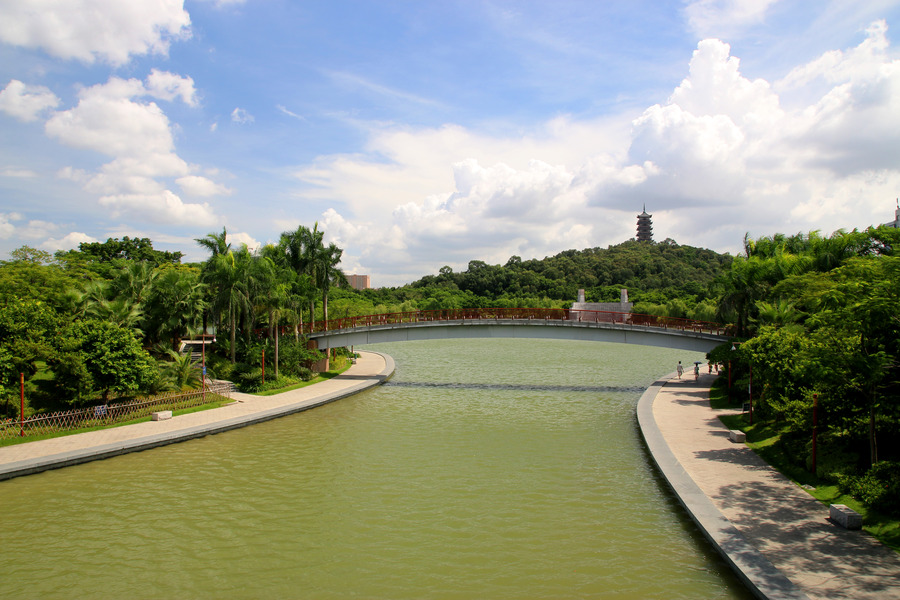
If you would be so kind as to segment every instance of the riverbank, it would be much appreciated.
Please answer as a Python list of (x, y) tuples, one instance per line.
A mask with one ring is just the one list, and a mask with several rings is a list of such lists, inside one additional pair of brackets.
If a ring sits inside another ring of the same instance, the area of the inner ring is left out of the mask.
[(147, 422), (66, 436), (0, 448), (0, 480), (6, 479), (138, 451), (217, 433), (261, 422), (308, 409), (341, 399), (382, 383), (390, 378), (394, 370), (394, 360), (389, 356), (374, 352), (361, 352), (357, 362), (346, 371), (333, 379), (280, 394), (266, 397), (237, 393), (232, 394), (233, 403), (220, 408), (178, 416), (167, 420)]
[(864, 532), (845, 530), (828, 520), (828, 509), (769, 466), (743, 443), (732, 443), (716, 412), (709, 407), (709, 389), (715, 376), (702, 373), (700, 379), (667, 377), (656, 382), (642, 397), (638, 406), (639, 424), (653, 459), (694, 522), (759, 598), (900, 599), (900, 556)]

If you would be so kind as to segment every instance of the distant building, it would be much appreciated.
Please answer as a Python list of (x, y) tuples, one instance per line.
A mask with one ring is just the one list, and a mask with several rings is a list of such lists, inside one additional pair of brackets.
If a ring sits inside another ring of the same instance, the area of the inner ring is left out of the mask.
[(358, 290), (364, 290), (370, 288), (370, 275), (357, 275), (353, 274), (351, 275), (347, 275), (347, 279), (349, 284), (351, 288)]
[(644, 206), (643, 212), (637, 216), (637, 240), (649, 242), (652, 241), (652, 224), (651, 219), (652, 215), (646, 213), (646, 207)]
[(895, 218), (893, 222), (889, 222), (884, 224), (884, 226), (895, 228), (900, 228), (900, 198), (897, 201), (897, 207), (895, 210)]

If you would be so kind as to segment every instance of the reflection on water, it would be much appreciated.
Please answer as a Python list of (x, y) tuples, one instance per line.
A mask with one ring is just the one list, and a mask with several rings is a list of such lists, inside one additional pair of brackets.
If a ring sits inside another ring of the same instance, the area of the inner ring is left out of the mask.
[(2, 591), (5, 598), (485, 598), (750, 598), (724, 565), (707, 547), (651, 469), (636, 429), (634, 407), (642, 388), (680, 361), (694, 361), (692, 353), (608, 344), (536, 340), (449, 341), (395, 343), (377, 347), (395, 357), (398, 372), (388, 385), (304, 413), (197, 440), (0, 483), (0, 543), (3, 559)]

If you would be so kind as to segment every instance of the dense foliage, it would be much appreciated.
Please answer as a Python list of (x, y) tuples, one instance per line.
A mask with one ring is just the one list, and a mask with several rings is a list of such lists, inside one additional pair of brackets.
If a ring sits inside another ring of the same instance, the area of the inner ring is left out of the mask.
[(900, 514), (900, 497), (876, 493), (872, 490), (900, 489), (900, 374), (900, 256), (893, 251), (900, 246), (900, 230), (882, 227), (863, 231), (837, 232), (827, 239), (816, 234), (788, 236), (778, 235), (745, 242), (746, 251), (714, 285), (720, 295), (720, 317), (734, 323), (744, 343), (720, 347), (710, 354), (714, 360), (732, 365), (736, 396), (744, 402), (751, 379), (755, 416), (783, 425), (784, 431), (780, 443), (797, 464), (812, 468), (813, 402), (818, 401), (818, 455), (816, 465), (817, 474), (874, 501), (874, 506)]
[(603, 249), (569, 250), (545, 259), (522, 260), (514, 255), (502, 266), (474, 260), (459, 274), (447, 266), (406, 286), (358, 291), (350, 290), (340, 269), (341, 249), (324, 243), (318, 225), (284, 232), (278, 242), (254, 251), (230, 247), (224, 229), (195, 241), (210, 254), (203, 264), (181, 265), (181, 253), (157, 253), (148, 239), (112, 240), (53, 255), (24, 246), (12, 253), (11, 260), (0, 263), (0, 398), (6, 399), (5, 414), (15, 416), (19, 373), (28, 382), (29, 412), (103, 400), (114, 395), (198, 386), (198, 365), (179, 351), (180, 341), (216, 327), (216, 343), (206, 348), (210, 374), (238, 382), (245, 389), (261, 389), (311, 377), (309, 366), (320, 355), (307, 349), (303, 326), (324, 319), (379, 313), (478, 307), (567, 307), (576, 299), (577, 289), (585, 289), (588, 302), (615, 301), (626, 287), (637, 312), (730, 323), (736, 340), (713, 351), (710, 358), (730, 367), (735, 402), (746, 402), (752, 377), (754, 415), (784, 428), (780, 443), (796, 463), (811, 468), (812, 403), (818, 399), (819, 474), (882, 510), (900, 511), (900, 411), (898, 374), (900, 283), (900, 231), (884, 227), (822, 236), (817, 233), (745, 239), (743, 254), (736, 257), (666, 241), (657, 244), (631, 241)]
[[(306, 308), (309, 321), (317, 318), (316, 301), (321, 299), (323, 316), (327, 315), (328, 297), (332, 287), (347, 281), (338, 268), (342, 251), (333, 244), (325, 246), (318, 226), (284, 233), (281, 242), (254, 253), (244, 247), (233, 249), (225, 242), (226, 231), (196, 241), (211, 252), (208, 261), (199, 265), (180, 265), (181, 253), (158, 252), (147, 239), (111, 239), (104, 243), (85, 243), (76, 251), (58, 252), (55, 256), (26, 246), (11, 253), (12, 260), (0, 263), (0, 391), (4, 416), (18, 416), (18, 403), (10, 401), (18, 395), (20, 376), (26, 379), (29, 413), (95, 402), (107, 402), (111, 397), (199, 387), (201, 378), (196, 358), (182, 352), (181, 342), (217, 327), (217, 343), (208, 346), (208, 375), (232, 376), (248, 388), (256, 388), (263, 374), (262, 356), (265, 349), (270, 379), (299, 380), (313, 376), (309, 366), (322, 355), (308, 349), (300, 331)], [(285, 324), (294, 331), (285, 344), (280, 339)]]
[(465, 271), (455, 272), (448, 266), (442, 267), (437, 275), (428, 275), (406, 286), (360, 292), (337, 290), (333, 297), (333, 316), (340, 317), (387, 312), (485, 307), (506, 308), (566, 307), (576, 300), (578, 289), (585, 289), (587, 302), (619, 301), (621, 289), (626, 287), (638, 313), (714, 320), (717, 306), (709, 293), (709, 286), (731, 262), (731, 256), (666, 240), (658, 244), (629, 241), (603, 249), (567, 250), (550, 258), (525, 260), (513, 255), (504, 265), (492, 265), (476, 260), (471, 261)]

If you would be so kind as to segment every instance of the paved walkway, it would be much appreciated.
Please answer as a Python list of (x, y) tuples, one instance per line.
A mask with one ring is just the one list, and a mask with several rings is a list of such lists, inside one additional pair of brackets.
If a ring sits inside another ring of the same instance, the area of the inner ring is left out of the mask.
[(772, 469), (744, 444), (730, 442), (727, 431), (709, 405), (708, 390), (715, 376), (702, 374), (699, 381), (687, 375), (680, 380), (673, 375), (657, 382), (643, 396), (638, 407), (639, 423), (654, 459), (692, 517), (756, 595), (762, 598), (855, 599), (900, 599), (900, 556), (864, 532), (846, 530), (828, 520), (828, 507), (819, 503), (803, 490)]
[(360, 359), (344, 373), (330, 380), (281, 394), (265, 397), (233, 392), (234, 403), (223, 407), (179, 416), (163, 421), (152, 421), (0, 448), (0, 480), (146, 449), (215, 433), (264, 421), (311, 408), (346, 397), (383, 382), (393, 374), (394, 362), (389, 356), (373, 352), (360, 352)]

